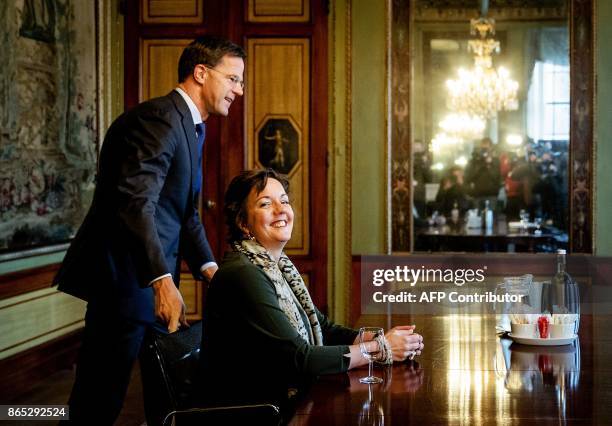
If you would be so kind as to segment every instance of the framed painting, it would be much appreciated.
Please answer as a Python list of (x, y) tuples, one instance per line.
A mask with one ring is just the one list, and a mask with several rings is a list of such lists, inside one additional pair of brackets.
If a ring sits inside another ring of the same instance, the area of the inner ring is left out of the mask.
[(83, 219), (93, 194), (98, 150), (99, 100), (97, 95), (98, 69), (96, 1), (62, 0), (14, 0), (1, 3), (0, 10), (3, 59), (0, 77), (0, 261), (63, 249), (76, 232)]

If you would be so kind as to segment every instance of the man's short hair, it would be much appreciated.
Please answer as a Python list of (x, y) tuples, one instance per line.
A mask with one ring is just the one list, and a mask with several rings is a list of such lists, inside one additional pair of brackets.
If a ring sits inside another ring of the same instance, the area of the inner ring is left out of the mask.
[(208, 35), (197, 38), (188, 45), (183, 51), (179, 60), (178, 69), (178, 83), (184, 82), (193, 72), (196, 65), (203, 64), (212, 67), (216, 66), (223, 57), (227, 55), (244, 59), (246, 58), (246, 53), (242, 47), (224, 38)]

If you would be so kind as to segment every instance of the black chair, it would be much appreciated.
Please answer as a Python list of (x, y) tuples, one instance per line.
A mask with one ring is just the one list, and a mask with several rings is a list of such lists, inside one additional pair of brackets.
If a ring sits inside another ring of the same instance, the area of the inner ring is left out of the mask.
[(198, 376), (198, 368), (199, 350), (202, 332), (202, 322), (196, 322), (188, 328), (169, 334), (162, 334), (151, 330), (145, 337), (140, 357), (146, 418), (148, 426), (158, 426), (196, 424), (200, 425), (226, 423), (232, 424), (243, 423), (263, 425), (278, 425), (281, 420), (279, 407), (272, 404), (261, 404), (234, 406), (210, 407), (197, 406), (197, 389), (195, 381)]

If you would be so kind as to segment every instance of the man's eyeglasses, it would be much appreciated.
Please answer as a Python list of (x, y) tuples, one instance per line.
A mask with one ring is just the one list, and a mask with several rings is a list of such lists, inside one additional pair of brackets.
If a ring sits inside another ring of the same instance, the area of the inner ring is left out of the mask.
[(228, 74), (226, 74), (211, 67), (207, 65), (204, 66), (209, 70), (215, 71), (216, 72), (220, 74), (229, 80), (234, 87), (239, 86), (240, 86), (241, 90), (244, 90), (245, 85), (244, 80), (242, 80), (238, 77), (234, 75)]

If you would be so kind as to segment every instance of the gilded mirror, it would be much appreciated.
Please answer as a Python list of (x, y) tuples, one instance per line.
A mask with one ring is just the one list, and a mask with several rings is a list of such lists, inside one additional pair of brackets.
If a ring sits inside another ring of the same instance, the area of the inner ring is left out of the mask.
[(391, 29), (391, 106), (392, 152), (391, 156), (392, 246), (394, 251), (552, 252), (560, 248), (586, 252), (591, 251), (591, 187), (590, 154), (592, 150), (592, 61), (591, 2), (563, 0), (495, 0), (491, 1), (413, 0), (393, 2)]

